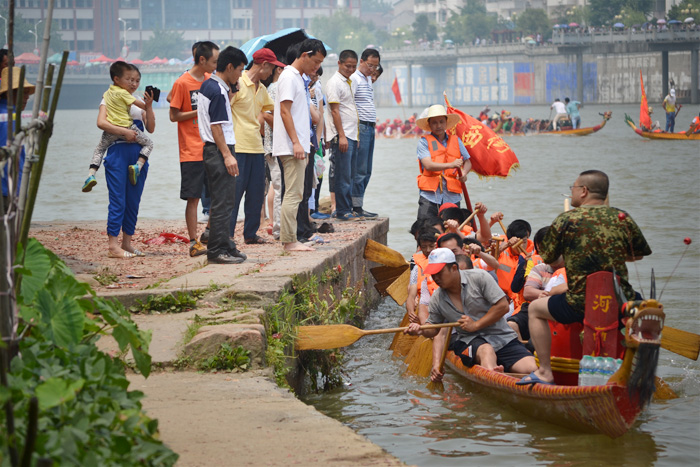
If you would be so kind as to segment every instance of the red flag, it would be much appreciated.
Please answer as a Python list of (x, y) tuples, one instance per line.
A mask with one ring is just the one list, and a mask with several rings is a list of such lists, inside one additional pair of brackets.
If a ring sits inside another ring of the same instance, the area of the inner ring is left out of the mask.
[(473, 171), (481, 177), (500, 177), (504, 178), (510, 175), (512, 171), (519, 168), (519, 162), (516, 156), (508, 144), (488, 127), (484, 125), (476, 119), (451, 106), (445, 94), (444, 96), (445, 102), (448, 114), (454, 113), (460, 116), (461, 122), (447, 132), (459, 136), (469, 153)]
[(640, 70), (641, 95), (640, 114), (639, 121), (642, 128), (650, 132), (652, 126), (646, 94), (641, 69)]
[(401, 104), (402, 102), (399, 85), (398, 80), (398, 79), (395, 75), (395, 78), (391, 87), (393, 93), (395, 97), (397, 104)]

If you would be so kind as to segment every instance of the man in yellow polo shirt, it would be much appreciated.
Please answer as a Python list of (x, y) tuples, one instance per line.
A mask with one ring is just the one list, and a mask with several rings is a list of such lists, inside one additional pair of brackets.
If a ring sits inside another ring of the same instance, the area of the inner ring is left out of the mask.
[(244, 212), (245, 216), (243, 235), (245, 244), (256, 244), (267, 242), (256, 234), (260, 226), (261, 212), (264, 200), (265, 168), (264, 150), (261, 132), (261, 119), (272, 123), (272, 114), (274, 103), (269, 96), (266, 88), (261, 82), (269, 77), (276, 66), (282, 67), (286, 66), (278, 61), (273, 51), (264, 47), (254, 53), (252, 66), (242, 74), (237, 84), (238, 89), (230, 100), (236, 140), (235, 153), (239, 169), (236, 185), (236, 197), (230, 225), (230, 234), (233, 238), (240, 203), (245, 192)]

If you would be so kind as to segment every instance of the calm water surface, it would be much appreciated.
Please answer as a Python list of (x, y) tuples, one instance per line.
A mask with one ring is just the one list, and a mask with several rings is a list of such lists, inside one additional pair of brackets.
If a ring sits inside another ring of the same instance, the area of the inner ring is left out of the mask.
[[(491, 400), (454, 374), (447, 373), (445, 394), (436, 397), (425, 390), (426, 381), (402, 376), (405, 366), (388, 352), (389, 336), (365, 337), (347, 351), (346, 386), (330, 394), (307, 397), (307, 401), (325, 413), (342, 421), (407, 463), (419, 465), (526, 465), (537, 464), (594, 465), (697, 465), (700, 448), (700, 364), (662, 350), (659, 373), (681, 397), (677, 400), (653, 403), (630, 432), (615, 441), (599, 435), (583, 435), (529, 418)], [(611, 109), (614, 117), (599, 133), (586, 137), (531, 136), (506, 138), (520, 160), (521, 168), (507, 179), (481, 180), (472, 173), (467, 183), (472, 203), (483, 201), (491, 211), (499, 210), (505, 213), (505, 224), (519, 217), (530, 221), (534, 231), (550, 223), (563, 208), (563, 197), (579, 172), (593, 168), (604, 170), (611, 177), (610, 203), (629, 212), (642, 229), (655, 254), (630, 267), (630, 282), (648, 293), (651, 267), (655, 270), (658, 290), (662, 289), (684, 251), (683, 237), (690, 236), (694, 241), (662, 294), (668, 325), (700, 334), (700, 201), (699, 196), (700, 142), (650, 141), (639, 137), (624, 124), (624, 112), (638, 119), (638, 106), (607, 106), (586, 106), (582, 111), (584, 127), (600, 123), (598, 112)], [(100, 134), (95, 125), (97, 111), (63, 111), (58, 113), (34, 221), (67, 220), (106, 220), (107, 196), (102, 169), (98, 174), (98, 184), (91, 194), (79, 192), (87, 173), (88, 162)], [(418, 194), (415, 179), (417, 171), (415, 139), (394, 140), (378, 139), (375, 147), (374, 173), (366, 195), (365, 208), (391, 218), (389, 245), (407, 256), (414, 252), (414, 242), (407, 232), (416, 215)], [(184, 215), (184, 202), (179, 200), (179, 171), (176, 128), (163, 109), (158, 109), (154, 153), (141, 207), (140, 218), (179, 219)], [(404, 312), (389, 298), (370, 314), (366, 328), (394, 327)], [(522, 117), (547, 118), (547, 107), (517, 107), (509, 110)], [(687, 105), (679, 115), (677, 129), (686, 129), (692, 115), (697, 115), (700, 107)], [(400, 109), (379, 109), (380, 118), (404, 117)], [(480, 109), (463, 108), (474, 115)], [(408, 115), (423, 109), (406, 109)]]

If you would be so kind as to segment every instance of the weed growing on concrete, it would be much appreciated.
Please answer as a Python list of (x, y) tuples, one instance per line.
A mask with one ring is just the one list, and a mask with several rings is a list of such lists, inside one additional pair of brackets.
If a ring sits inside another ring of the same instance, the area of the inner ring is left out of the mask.
[(109, 270), (106, 266), (105, 268), (101, 269), (98, 273), (93, 276), (98, 283), (103, 286), (107, 286), (118, 281), (118, 276), (114, 273)]
[(247, 370), (250, 363), (250, 351), (246, 350), (241, 345), (234, 348), (228, 343), (222, 343), (217, 353), (205, 359), (199, 361), (196, 365), (198, 369), (206, 371), (240, 370), (244, 371)]
[(179, 290), (175, 295), (167, 294), (160, 296), (155, 296), (149, 295), (145, 303), (140, 300), (136, 300), (138, 304), (129, 308), (130, 311), (136, 313), (146, 313), (148, 314), (156, 312), (167, 313), (178, 313), (190, 310), (195, 307), (197, 300), (197, 294), (190, 294)]
[[(330, 390), (342, 384), (342, 371), (343, 353), (336, 350), (314, 350), (301, 352), (295, 356), (293, 349), (295, 337), (295, 329), (297, 325), (321, 325), (346, 323), (359, 325), (364, 317), (361, 304), (362, 294), (362, 284), (342, 284), (343, 290), (336, 294), (333, 285), (327, 286), (328, 282), (341, 282), (340, 273), (338, 267), (322, 273), (320, 280), (313, 276), (303, 282), (295, 275), (291, 290), (284, 292), (277, 303), (268, 308), (265, 318), (268, 345), (266, 353), (267, 362), (273, 369), (277, 382), (282, 386), (287, 386), (286, 377), (289, 371), (289, 358), (296, 358), (299, 368), (309, 376), (310, 386), (313, 391)], [(325, 280), (326, 287), (321, 288), (319, 282)]]
[(186, 331), (183, 334), (183, 346), (190, 342), (194, 337), (202, 326), (205, 324), (204, 320), (200, 319), (199, 315), (195, 315), (193, 323), (188, 324)]

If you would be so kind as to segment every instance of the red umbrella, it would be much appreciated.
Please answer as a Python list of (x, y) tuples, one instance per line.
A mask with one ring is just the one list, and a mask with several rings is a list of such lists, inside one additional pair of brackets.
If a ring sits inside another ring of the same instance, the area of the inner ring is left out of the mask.
[(152, 65), (159, 64), (161, 59), (160, 58), (156, 56), (150, 60), (146, 61), (145, 64)]
[(135, 65), (141, 65), (145, 64), (144, 60), (136, 59), (130, 62)]
[(77, 66), (81, 64), (79, 62), (75, 60), (70, 60), (72, 61), (68, 61), (67, 64), (69, 66)]
[(15, 62), (21, 64), (37, 64), (40, 62), (41, 58), (33, 53), (29, 52), (26, 52), (16, 57), (15, 58)]
[(89, 61), (92, 63), (112, 63), (116, 61), (116, 60), (105, 56), (104, 54), (103, 54), (98, 57)]

